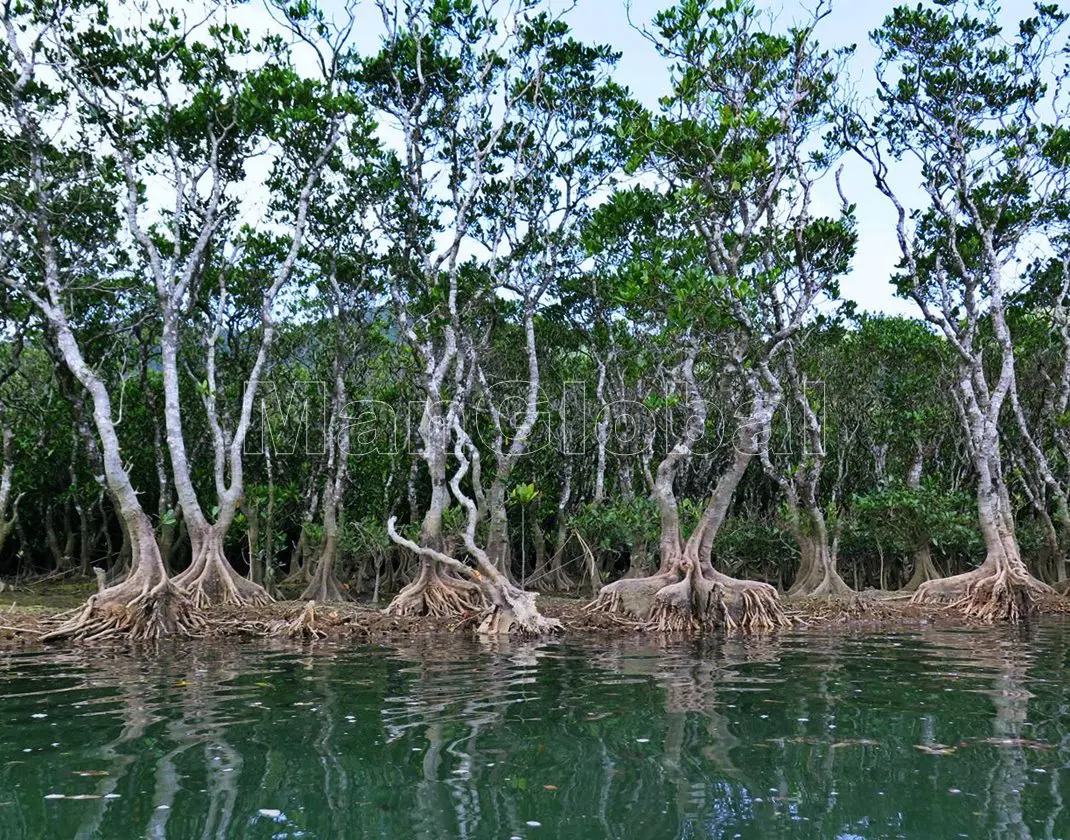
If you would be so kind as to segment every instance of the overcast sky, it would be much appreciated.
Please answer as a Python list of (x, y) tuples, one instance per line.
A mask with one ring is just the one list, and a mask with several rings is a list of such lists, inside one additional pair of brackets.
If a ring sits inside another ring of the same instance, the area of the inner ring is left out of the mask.
[[(888, 281), (899, 256), (894, 227), (895, 217), (885, 198), (876, 192), (867, 169), (855, 160), (845, 159), (843, 183), (848, 199), (857, 205), (860, 240), (851, 274), (842, 282), (842, 295), (856, 301), (864, 309), (917, 315), (913, 304), (896, 298)], [(667, 89), (666, 68), (650, 43), (629, 24), (624, 0), (580, 0), (569, 18), (579, 39), (609, 43), (623, 53), (618, 69), (619, 80), (651, 107)], [(818, 28), (818, 39), (828, 47), (856, 45), (857, 51), (851, 62), (852, 84), (865, 96), (875, 89), (874, 63), (876, 56), (868, 37), (897, 3), (886, 0), (833, 0), (832, 12)], [(804, 16), (814, 3), (808, 0), (757, 0), (759, 5), (770, 10), (784, 26)], [(1034, 7), (1028, 0), (1003, 0), (1004, 28), (1013, 32), (1018, 20), (1031, 15)], [(632, 0), (631, 19), (636, 26), (649, 22), (657, 11), (672, 4), (666, 0)], [(916, 184), (897, 184), (907, 198), (919, 199)], [(827, 200), (836, 200), (831, 189)]]
[[(894, 227), (895, 216), (886, 199), (875, 191), (868, 169), (858, 161), (845, 157), (843, 183), (848, 200), (856, 204), (860, 239), (851, 273), (844, 279), (841, 289), (843, 296), (855, 300), (863, 310), (917, 315), (912, 303), (896, 298), (888, 281), (899, 256)], [(631, 0), (630, 22), (625, 0), (578, 0), (567, 18), (579, 40), (609, 44), (622, 53), (617, 78), (648, 106), (656, 107), (658, 97), (667, 92), (668, 76), (666, 67), (653, 47), (635, 27), (648, 25), (657, 11), (671, 5), (671, 0)], [(850, 67), (851, 83), (863, 97), (871, 94), (875, 86), (874, 63), (876, 55), (867, 36), (897, 4), (891, 0), (833, 0), (833, 11), (819, 26), (818, 39), (827, 47), (857, 45)], [(357, 42), (362, 50), (373, 50), (381, 29), (381, 18), (373, 2), (366, 0), (358, 9)], [(807, 10), (812, 8), (815, 0), (756, 0), (759, 6), (768, 9), (782, 26), (808, 17)], [(1030, 0), (1003, 0), (1004, 25), (1007, 31), (1014, 31), (1017, 21), (1033, 13)], [(920, 202), (920, 195), (909, 169), (904, 168), (893, 184), (907, 204)], [(834, 212), (838, 202), (831, 179), (815, 202), (820, 212), (822, 202), (827, 202), (825, 212)], [(572, 0), (549, 0), (564, 9)]]

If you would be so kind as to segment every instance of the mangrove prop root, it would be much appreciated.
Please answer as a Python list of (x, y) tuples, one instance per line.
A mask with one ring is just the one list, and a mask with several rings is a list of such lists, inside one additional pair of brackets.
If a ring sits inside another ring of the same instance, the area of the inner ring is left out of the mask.
[(315, 600), (310, 600), (296, 617), (282, 624), (279, 634), (294, 637), (298, 637), (313, 640), (326, 638), (329, 634), (317, 626), (316, 619), (316, 604)]
[(663, 632), (677, 632), (700, 631), (708, 627), (712, 627), (709, 592), (700, 590), (696, 585), (696, 579), (693, 569), (688, 565), (689, 570), (682, 580), (664, 587), (656, 594), (648, 625), (652, 629), (656, 629)]
[(528, 580), (527, 586), (541, 593), (547, 594), (568, 592), (576, 587), (576, 583), (561, 569), (550, 568), (545, 574), (537, 575)]
[(946, 602), (950, 611), (960, 613), (966, 617), (988, 622), (1001, 622), (1018, 623), (1029, 618), (1036, 608), (1036, 595), (1051, 592), (1050, 587), (1029, 576), (1018, 574), (1002, 565), (993, 571), (982, 568), (956, 576), (928, 581), (920, 585), (911, 603)]
[(756, 632), (771, 631), (789, 628), (792, 622), (782, 608), (779, 595), (773, 586), (761, 582), (736, 580), (720, 575), (715, 589), (716, 609), (720, 624), (728, 631)]
[(534, 594), (525, 592), (524, 595), (530, 597), (530, 608), (526, 605), (514, 602), (506, 605), (496, 605), (487, 612), (479, 626), (477, 633), (484, 636), (498, 636), (511, 635), (527, 637), (535, 637), (555, 634), (563, 631), (563, 626), (559, 619), (544, 616), (534, 608)]
[(333, 574), (329, 571), (322, 574), (318, 572), (300, 596), (300, 600), (313, 601), (324, 603), (335, 603), (346, 602), (350, 600), (349, 596)]
[(134, 580), (109, 589), (90, 597), (81, 612), (42, 637), (42, 641), (69, 639), (92, 641), (113, 638), (124, 638), (136, 641), (153, 641), (168, 636), (192, 636), (204, 629), (204, 620), (186, 593), (167, 579), (152, 587), (136, 584)]
[(588, 614), (595, 612), (616, 613), (624, 612), (623, 603), (623, 598), (618, 591), (612, 590), (608, 587), (603, 587), (599, 592), (595, 599), (584, 606), (584, 612)]
[(237, 606), (262, 606), (272, 602), (272, 598), (262, 586), (247, 580), (236, 573), (229, 566), (219, 562), (209, 561), (195, 577), (180, 576), (177, 581), (186, 588), (195, 607), (202, 610), (212, 606), (222, 605)]
[(597, 612), (618, 613), (645, 620), (651, 617), (658, 594), (668, 586), (674, 585), (680, 578), (679, 573), (675, 571), (659, 573), (649, 577), (637, 578), (625, 578), (603, 586), (595, 598), (584, 608), (587, 613)]
[(693, 632), (721, 628), (727, 631), (754, 632), (771, 631), (791, 627), (791, 621), (782, 608), (779, 595), (774, 588), (766, 583), (733, 579), (715, 571), (695, 572), (681, 580), (678, 569), (644, 578), (623, 579), (603, 587), (596, 598), (584, 607), (586, 614), (601, 612), (627, 615), (646, 622), (647, 629), (664, 632)]
[(445, 618), (456, 618), (483, 611), (487, 606), (482, 591), (478, 585), (455, 578), (436, 575), (426, 576), (422, 575), (398, 593), (384, 611), (389, 615), (413, 617), (426, 616)]
[(646, 625), (648, 629), (656, 630), (660, 632), (672, 633), (697, 631), (702, 629), (702, 622), (690, 608), (679, 605), (670, 601), (659, 601), (655, 606)]

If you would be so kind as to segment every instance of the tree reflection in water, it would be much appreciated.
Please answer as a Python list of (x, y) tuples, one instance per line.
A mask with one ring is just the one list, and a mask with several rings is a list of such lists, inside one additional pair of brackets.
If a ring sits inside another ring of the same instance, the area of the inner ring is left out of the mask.
[(329, 645), (189, 645), (148, 656), (91, 652), (9, 655), (0, 661), (0, 749), (3, 755), (0, 837), (281, 838), (704, 837), (969, 836), (1018, 839), (1067, 836), (1070, 820), (1063, 806), (1070, 747), (1065, 714), (1070, 698), (1059, 674), (1070, 648), (1070, 628), (1048, 627), (1038, 632), (927, 630), (908, 633), (811, 633), (684, 642), (619, 639), (545, 644), (418, 637), (390, 646), (347, 649)]

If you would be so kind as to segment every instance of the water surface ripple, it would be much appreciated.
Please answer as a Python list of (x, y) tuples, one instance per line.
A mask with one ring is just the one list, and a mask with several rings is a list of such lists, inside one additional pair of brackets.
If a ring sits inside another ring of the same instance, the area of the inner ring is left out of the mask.
[(375, 648), (269, 643), (164, 645), (154, 655), (42, 650), (0, 656), (0, 838), (443, 838), (953, 838), (1070, 838), (1070, 680), (1066, 680), (1070, 623), (1052, 622), (1031, 629), (799, 632), (763, 639), (736, 638), (681, 642), (630, 639), (484, 643), (435, 635)]

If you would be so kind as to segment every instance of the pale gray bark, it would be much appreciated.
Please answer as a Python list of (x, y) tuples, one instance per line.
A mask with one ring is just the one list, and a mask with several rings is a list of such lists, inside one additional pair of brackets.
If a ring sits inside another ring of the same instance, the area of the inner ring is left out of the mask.
[[(132, 195), (128, 202), (129, 227), (148, 255), (156, 277), (157, 296), (164, 327), (161, 344), (168, 449), (171, 454), (177, 492), (191, 538), (194, 559), (189, 569), (177, 578), (180, 583), (192, 589), (196, 599), (204, 603), (225, 602), (263, 602), (271, 598), (260, 585), (238, 578), (223, 554), (223, 542), (243, 494), (243, 451), (258, 388), (274, 338), (275, 326), (272, 312), (277, 295), (291, 276), (303, 239), (312, 192), (341, 133), (337, 123), (317, 160), (305, 175), (290, 232), (290, 243), (285, 258), (276, 268), (269, 285), (263, 292), (260, 309), (261, 339), (254, 364), (246, 382), (237, 423), (232, 432), (223, 429), (217, 408), (217, 381), (215, 355), (224, 321), (227, 301), (226, 270), (221, 272), (217, 314), (213, 330), (204, 343), (208, 388), (203, 400), (210, 427), (214, 453), (214, 480), (218, 511), (214, 522), (208, 523), (193, 486), (184, 441), (178, 377), (178, 356), (181, 320), (189, 305), (187, 297), (195, 271), (204, 257), (194, 248), (176, 281), (171, 272), (163, 272), (161, 260), (150, 238), (141, 232)], [(128, 183), (136, 183), (128, 169)]]
[[(13, 481), (15, 461), (14, 430), (6, 406), (0, 400), (0, 551), (15, 528), (18, 517), (18, 506), (24, 494), (15, 494)], [(0, 371), (0, 389), (17, 372), (25, 343), (24, 328), (20, 325), (15, 328), (10, 347), (10, 356), (4, 370)], [(6, 268), (3, 254), (0, 251), (0, 272)]]
[[(712, 149), (694, 159), (667, 149), (652, 156), (652, 167), (666, 182), (683, 184), (699, 197), (685, 218), (701, 244), (704, 271), (727, 282), (710, 284), (709, 301), (732, 326), (715, 330), (669, 334), (680, 343), (729, 346), (724, 355), (740, 379), (735, 395), (759, 396), (759, 423), (736, 435), (738, 443), (694, 532), (683, 540), (673, 488), (676, 473), (706, 432), (707, 404), (693, 381), (694, 356), (682, 367), (695, 431), (685, 429), (652, 477), (652, 495), (660, 510), (660, 569), (654, 577), (618, 581), (603, 588), (592, 608), (630, 611), (666, 630), (684, 630), (716, 624), (768, 629), (785, 623), (774, 590), (766, 584), (736, 581), (714, 570), (709, 560), (710, 549), (735, 489), (766, 430), (776, 404), (766, 386), (772, 378), (767, 369), (785, 343), (799, 331), (819, 297), (828, 291), (835, 278), (829, 266), (814, 259), (806, 234), (814, 220), (810, 210), (814, 180), (828, 174), (827, 164), (815, 162), (808, 149), (824, 129), (822, 117), (800, 106), (810, 98), (799, 94), (815, 76), (836, 75), (835, 57), (823, 51), (811, 36), (817, 23), (829, 12), (826, 5), (818, 3), (806, 24), (799, 28), (792, 56), (767, 77), (776, 79), (750, 107), (779, 128), (764, 141), (765, 164), (744, 184), (726, 173), (720, 149)], [(754, 96), (751, 76), (723, 63), (725, 49), (699, 49), (681, 54), (675, 83), (684, 72), (703, 89), (670, 102), (668, 119), (722, 121), (721, 109)], [(732, 56), (748, 38), (763, 36), (766, 22), (758, 15), (741, 18), (740, 30), (725, 47)], [(741, 123), (728, 129), (723, 149), (754, 142), (754, 135)], [(670, 32), (662, 49), (672, 51), (679, 46)], [(850, 222), (849, 205), (842, 201), (841, 220)]]
[(14, 433), (3, 409), (0, 406), (0, 456), (2, 456), (2, 467), (0, 467), (0, 549), (1, 551), (7, 539), (15, 528), (18, 517), (18, 506), (23, 494), (14, 495), (13, 485), (14, 461)]
[(821, 422), (808, 393), (808, 383), (797, 363), (793, 344), (788, 342), (782, 357), (792, 396), (801, 418), (804, 436), (793, 465), (787, 470), (776, 464), (770, 453), (768, 437), (763, 441), (761, 452), (762, 464), (766, 472), (779, 486), (787, 504), (788, 526), (800, 549), (800, 566), (794, 582), (788, 589), (789, 596), (848, 595), (853, 591), (838, 573), (836, 556), (819, 495), (819, 487), (827, 455)]
[[(258, 389), (275, 336), (273, 308), (280, 291), (289, 280), (302, 246), (313, 189), (342, 135), (341, 119), (333, 117), (322, 145), (298, 180), (299, 189), (290, 220), (282, 225), (290, 240), (282, 260), (274, 269), (262, 293), (260, 308), (261, 341), (242, 398), (235, 428), (224, 430), (216, 405), (218, 387), (215, 356), (228, 305), (226, 278), (231, 264), (219, 266), (219, 292), (214, 320), (204, 337), (207, 390), (203, 398), (214, 454), (213, 474), (217, 513), (210, 523), (193, 486), (184, 433), (179, 387), (179, 352), (207, 261), (213, 253), (224, 253), (225, 199), (242, 168), (221, 163), (221, 149), (245, 141), (233, 123), (207, 123), (204, 161), (187, 161), (182, 142), (164, 121), (160, 131), (161, 153), (144, 159), (132, 121), (140, 119), (139, 97), (144, 92), (121, 87), (109, 92), (68, 73), (67, 79), (83, 103), (113, 118), (101, 123), (116, 151), (124, 181), (126, 227), (141, 254), (154, 287), (162, 327), (161, 344), (166, 440), (171, 460), (175, 486), (191, 542), (193, 562), (175, 581), (190, 589), (197, 604), (262, 602), (270, 599), (261, 587), (238, 577), (223, 554), (223, 542), (243, 494), (243, 450)], [(165, 172), (174, 200), (162, 223), (174, 245), (165, 250), (150, 230), (139, 191), (150, 173), (158, 178)], [(150, 96), (170, 107), (172, 92), (161, 75), (146, 81)], [(334, 62), (325, 62), (320, 46), (309, 43), (318, 52), (327, 85), (333, 85)], [(249, 158), (263, 151), (250, 141), (235, 154)]]
[(651, 622), (660, 629), (677, 631), (704, 627), (712, 621), (728, 627), (742, 626), (771, 629), (784, 623), (773, 589), (769, 584), (735, 580), (715, 570), (710, 562), (713, 537), (706, 537), (720, 526), (733, 493), (765, 430), (761, 423), (771, 417), (776, 400), (758, 399), (750, 415), (759, 418), (759, 425), (744, 423), (737, 432), (737, 447), (694, 531), (684, 540), (674, 486), (679, 469), (692, 457), (694, 445), (705, 436), (708, 406), (693, 373), (700, 344), (691, 339), (687, 352), (671, 379), (674, 385), (682, 382), (688, 413), (683, 429), (655, 472), (652, 496), (658, 507), (660, 526), (658, 571), (653, 576), (625, 578), (602, 587), (589, 609), (626, 612)]
[[(345, 337), (343, 327), (346, 320), (336, 311), (336, 319), (340, 319), (333, 366), (334, 386), (328, 427), (326, 481), (322, 495), (323, 505), (323, 544), (310, 582), (300, 599), (322, 602), (346, 601), (348, 597), (336, 577), (335, 566), (337, 559), (339, 535), (339, 519), (348, 471), (351, 436), (349, 423), (343, 413), (347, 404), (345, 376), (346, 370), (344, 345)], [(335, 282), (334, 288), (340, 306), (342, 293)]]
[[(913, 557), (913, 569), (911, 578), (903, 587), (904, 591), (916, 591), (922, 583), (940, 577), (932, 559), (929, 533), (912, 533), (907, 535), (912, 545)], [(915, 455), (911, 463), (906, 482), (908, 489), (915, 490), (920, 490), (925, 458), (925, 450), (920, 441), (915, 443)]]
[(174, 556), (178, 526), (178, 518), (181, 514), (181, 508), (176, 509), (173, 491), (173, 486), (167, 471), (164, 437), (156, 394), (149, 380), (149, 349), (148, 342), (142, 340), (139, 347), (140, 363), (140, 384), (151, 419), (153, 435), (153, 452), (158, 491), (157, 517), (158, 521), (158, 540), (163, 561), (169, 574), (174, 574)]
[(114, 594), (119, 601), (145, 595), (166, 584), (166, 577), (150, 520), (141, 506), (129, 475), (124, 466), (109, 393), (102, 379), (86, 361), (68, 319), (63, 278), (53, 224), (51, 181), (47, 169), (44, 146), (39, 127), (24, 98), (27, 87), (34, 81), (42, 58), (39, 52), (43, 32), (25, 49), (13, 20), (5, 13), (4, 24), (9, 48), (16, 63), (17, 77), (10, 90), (10, 103), (30, 162), (28, 175), (32, 190), (32, 241), (42, 268), (41, 287), (34, 286), (29, 279), (9, 270), (0, 255), (0, 281), (32, 303), (44, 318), (67, 368), (89, 395), (92, 403), (94, 424), (101, 443), (101, 457), (107, 486), (130, 537), (134, 567), (127, 586), (119, 586), (98, 596), (103, 600)]
[(750, 374), (748, 390), (751, 401), (749, 412), (738, 425), (729, 464), (720, 475), (702, 517), (703, 536), (698, 551), (698, 559), (705, 565), (710, 565), (714, 539), (725, 519), (736, 490), (752, 459), (759, 454), (762, 443), (772, 423), (773, 417), (781, 399), (779, 387), (772, 379), (774, 387), (768, 387), (759, 374)]
[(604, 501), (606, 464), (608, 433), (611, 421), (611, 414), (610, 407), (605, 395), (607, 362), (600, 357), (596, 357), (598, 373), (595, 394), (599, 410), (598, 421), (596, 425), (596, 462), (595, 483), (592, 501), (596, 504), (600, 504)]
[[(887, 151), (877, 136), (845, 137), (846, 141), (870, 167), (877, 187), (895, 209), (897, 237), (909, 286), (907, 290), (927, 321), (936, 327), (956, 355), (959, 363), (956, 391), (970, 457), (976, 476), (976, 495), (979, 526), (986, 548), (986, 558), (978, 570), (922, 584), (915, 597), (962, 601), (971, 616), (1020, 618), (1022, 597), (1051, 590), (1030, 574), (1021, 557), (1002, 467), (1000, 425), (1005, 406), (1017, 406), (1014, 346), (1006, 317), (1004, 266), (1014, 257), (1018, 239), (999, 230), (1002, 215), (977, 206), (974, 199), (980, 178), (995, 178), (1006, 169), (1016, 182), (1035, 190), (1041, 206), (1048, 186), (1047, 162), (1030, 147), (1032, 113), (1021, 111), (1000, 115), (1007, 123), (997, 152), (965, 141), (963, 135), (949, 136), (945, 125), (931, 120), (920, 99), (913, 107), (918, 139), (905, 139), (907, 154), (926, 164), (922, 183), (932, 214), (948, 223), (946, 240), (929, 265), (921, 265), (918, 253), (925, 245), (908, 225), (911, 215), (888, 181)], [(990, 330), (996, 345), (995, 365), (986, 364), (983, 331)], [(965, 114), (957, 132), (966, 132), (981, 115)], [(979, 247), (967, 251), (959, 242), (964, 228)], [(1016, 186), (1007, 182), (1000, 187), (1010, 195)], [(1022, 223), (1019, 236), (1028, 228)]]
[[(539, 72), (523, 83), (509, 73), (499, 74), (489, 59), (503, 43), (511, 46), (520, 36), (521, 19), (513, 17), (501, 31), (487, 30), (473, 66), (464, 68), (471, 73), (472, 90), (455, 108), (456, 125), (450, 143), (461, 137), (467, 142), (465, 165), (443, 204), (436, 193), (434, 157), (443, 153), (432, 131), (425, 131), (422, 122), (429, 81), (419, 76), (416, 85), (404, 84), (395, 69), (393, 80), (398, 101), (389, 116), (402, 134), (402, 185), (412, 206), (441, 214), (441, 224), (448, 234), (437, 249), (415, 248), (410, 242), (402, 242), (427, 288), (448, 284), (443, 325), (433, 334), (415, 321), (399, 277), (392, 285), (391, 292), (400, 332), (415, 353), (422, 369), (421, 384), (426, 399), (419, 429), (421, 454), (429, 475), (431, 495), (421, 526), (419, 575), (387, 608), (391, 612), (422, 613), (440, 608), (438, 591), (446, 588), (450, 609), (475, 606), (470, 585), (452, 564), (443, 564), (442, 517), (451, 497), (446, 468), (453, 431), (469, 397), (476, 364), (471, 340), (464, 352), (473, 356), (472, 363), (462, 357), (461, 343), (466, 340), (465, 314), (457, 304), (462, 245), (480, 235), (474, 224), (476, 205), (492, 175), (490, 163), (502, 152), (500, 141), (514, 122), (514, 111), (543, 81)], [(491, 535), (487, 545), (501, 574), (507, 574), (508, 529), (505, 513), (506, 478), (527, 444), (516, 439), (506, 452), (500, 445), (496, 450), (498, 478), (485, 498), (473, 501), (474, 516), (488, 515)], [(427, 25), (419, 3), (401, 9), (386, 2), (379, 3), (388, 42)], [(538, 377), (532, 324), (539, 293), (525, 295), (525, 331), (528, 335), (529, 385), (537, 391)], [(530, 172), (530, 138), (520, 140), (515, 169), (506, 186), (506, 200), (516, 207), (515, 183)], [(502, 256), (502, 245), (514, 220), (505, 212), (483, 243), (494, 259)], [(465, 463), (478, 470), (478, 453), (470, 440), (464, 442)], [(390, 531), (395, 543), (411, 550), (415, 544)], [(489, 127), (486, 115), (494, 115)], [(484, 378), (480, 384), (489, 392)]]
[[(535, 297), (524, 301), (524, 320), (525, 348), (528, 366), (525, 399), (525, 412), (513, 434), (508, 446), (504, 446), (504, 432), (501, 414), (495, 402), (494, 395), (473, 352), (473, 362), (476, 366), (494, 429), (491, 447), (495, 460), (495, 476), (486, 498), (489, 527), (486, 550), (493, 563), (505, 577), (511, 579), (508, 524), (506, 505), (506, 489), (513, 470), (527, 449), (528, 443), (538, 418), (538, 407), (540, 376), (534, 324), (535, 309), (543, 289), (537, 288), (534, 292)], [(476, 452), (473, 445), (468, 451)]]
[(573, 467), (571, 459), (565, 457), (563, 481), (556, 508), (553, 547), (553, 553), (550, 559), (550, 573), (547, 583), (547, 588), (563, 591), (575, 585), (565, 570), (565, 559), (564, 555), (566, 544), (568, 540), (568, 519), (572, 493), (572, 479)]

